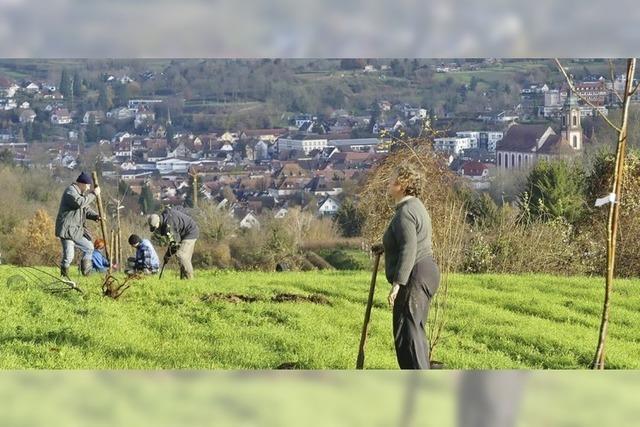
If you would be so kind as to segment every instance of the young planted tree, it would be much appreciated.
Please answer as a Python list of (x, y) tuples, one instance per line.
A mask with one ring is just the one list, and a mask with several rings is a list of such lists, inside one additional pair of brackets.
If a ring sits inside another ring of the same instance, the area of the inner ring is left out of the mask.
[(636, 64), (636, 58), (629, 58), (626, 63), (625, 86), (622, 95), (613, 89), (614, 71), (614, 64), (610, 61), (612, 91), (622, 106), (622, 112), (619, 125), (614, 124), (609, 118), (600, 112), (596, 106), (577, 92), (572, 78), (556, 58), (556, 63), (564, 77), (571, 91), (579, 98), (594, 109), (616, 133), (617, 139), (615, 164), (612, 179), (612, 190), (606, 200), (610, 203), (607, 227), (607, 264), (605, 284), (605, 293), (600, 327), (595, 355), (592, 365), (592, 369), (605, 369), (605, 346), (610, 314), (611, 297), (614, 279), (618, 225), (620, 210), (620, 203), (622, 196), (622, 184), (624, 176), (627, 141), (627, 134), (630, 102), (632, 97), (638, 89), (638, 84), (634, 84)]

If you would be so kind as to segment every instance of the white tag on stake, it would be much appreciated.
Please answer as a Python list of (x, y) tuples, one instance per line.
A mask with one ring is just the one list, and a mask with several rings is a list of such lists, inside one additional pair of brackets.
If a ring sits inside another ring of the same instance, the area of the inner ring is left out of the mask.
[(616, 202), (616, 195), (615, 193), (611, 193), (606, 196), (601, 198), (598, 198), (595, 203), (595, 207), (599, 207), (609, 203), (613, 203), (612, 204)]

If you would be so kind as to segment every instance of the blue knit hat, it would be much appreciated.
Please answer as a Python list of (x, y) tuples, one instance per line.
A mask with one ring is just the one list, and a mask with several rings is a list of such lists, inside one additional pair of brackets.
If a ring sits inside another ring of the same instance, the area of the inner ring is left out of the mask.
[(81, 183), (91, 185), (93, 184), (91, 176), (85, 172), (82, 172), (78, 177), (76, 181), (77, 183)]

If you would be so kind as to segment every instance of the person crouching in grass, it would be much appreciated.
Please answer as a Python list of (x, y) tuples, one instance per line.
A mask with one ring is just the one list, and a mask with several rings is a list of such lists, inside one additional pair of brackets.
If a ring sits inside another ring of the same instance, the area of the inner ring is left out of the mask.
[(105, 247), (105, 243), (103, 239), (96, 239), (94, 242), (94, 251), (92, 257), (92, 263), (93, 269), (97, 272), (104, 273), (108, 271), (110, 263), (103, 253)]
[(129, 237), (128, 241), (131, 246), (136, 249), (136, 254), (134, 258), (129, 258), (130, 265), (126, 273), (131, 274), (141, 273), (144, 274), (155, 274), (159, 272), (160, 265), (158, 256), (151, 242), (147, 239), (141, 239), (137, 234), (133, 234)]

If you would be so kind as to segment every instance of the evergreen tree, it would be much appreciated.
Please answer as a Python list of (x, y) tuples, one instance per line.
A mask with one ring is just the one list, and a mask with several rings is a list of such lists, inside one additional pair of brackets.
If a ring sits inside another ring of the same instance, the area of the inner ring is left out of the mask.
[(520, 202), (528, 219), (541, 220), (551, 220), (562, 217), (572, 224), (581, 219), (587, 208), (584, 193), (584, 172), (579, 166), (570, 164), (564, 161), (542, 161), (537, 163), (528, 176), (526, 188), (520, 197)]
[(65, 99), (71, 99), (73, 95), (73, 82), (66, 69), (62, 70), (60, 85), (59, 86), (60, 93), (64, 96)]
[(341, 206), (336, 215), (335, 219), (339, 226), (344, 237), (355, 237), (361, 235), (362, 229), (364, 222), (364, 215), (357, 207), (355, 203), (350, 199), (346, 199)]
[(373, 128), (376, 123), (379, 119), (381, 115), (381, 110), (377, 101), (374, 101), (371, 107), (371, 113), (370, 120), (368, 126), (368, 132), (371, 133), (373, 132)]
[(73, 93), (74, 97), (80, 97), (84, 93), (84, 89), (83, 85), (82, 80), (78, 72), (76, 71), (73, 78)]
[(97, 142), (99, 137), (99, 131), (94, 114), (90, 114), (89, 121), (85, 133), (85, 141), (91, 143)]
[(130, 92), (129, 85), (127, 84), (120, 84), (116, 86), (115, 95), (115, 101), (117, 105), (122, 105), (128, 102), (128, 101), (130, 97)]
[(113, 108), (113, 92), (110, 86), (104, 84), (100, 87), (99, 96), (97, 102), (97, 107), (103, 110), (107, 111)]

